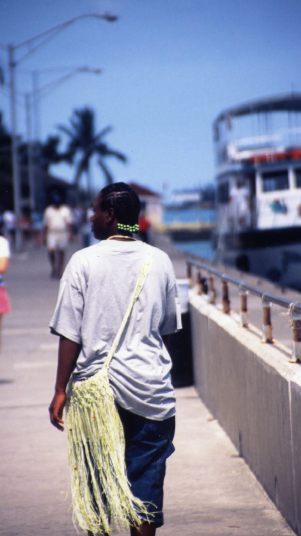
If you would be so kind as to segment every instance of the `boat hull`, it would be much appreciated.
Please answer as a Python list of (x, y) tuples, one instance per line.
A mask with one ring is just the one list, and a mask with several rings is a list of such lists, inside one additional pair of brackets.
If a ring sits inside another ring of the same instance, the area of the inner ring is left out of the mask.
[(243, 271), (254, 273), (280, 284), (301, 290), (301, 226), (295, 227), (246, 231), (233, 234), (231, 233), (220, 235), (217, 239), (217, 248), (216, 253), (217, 259), (233, 266)]

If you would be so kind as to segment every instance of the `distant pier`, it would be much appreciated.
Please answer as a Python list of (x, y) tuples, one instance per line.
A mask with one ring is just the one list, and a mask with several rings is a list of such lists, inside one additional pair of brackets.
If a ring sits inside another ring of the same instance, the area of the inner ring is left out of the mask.
[(159, 233), (163, 233), (169, 235), (173, 240), (178, 241), (209, 240), (212, 236), (213, 231), (215, 227), (214, 223), (210, 222), (178, 222), (177, 221), (170, 223), (163, 223), (155, 225), (155, 231)]

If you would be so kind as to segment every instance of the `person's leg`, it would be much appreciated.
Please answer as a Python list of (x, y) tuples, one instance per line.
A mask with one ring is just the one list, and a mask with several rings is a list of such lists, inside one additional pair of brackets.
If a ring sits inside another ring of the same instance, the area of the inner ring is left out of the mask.
[(63, 273), (65, 260), (65, 253), (64, 249), (58, 249), (57, 252), (57, 277), (61, 277)]
[(134, 528), (131, 528), (130, 533), (131, 536), (155, 536), (156, 532), (156, 527), (154, 524), (150, 524), (146, 522), (144, 522), (138, 529)]
[[(155, 536), (156, 532), (156, 526), (152, 524), (148, 524), (147, 522), (143, 523), (139, 529), (133, 528), (130, 529), (130, 535), (133, 536)], [(88, 536), (93, 536), (93, 532), (88, 531)]]
[(174, 416), (164, 421), (154, 421), (132, 413), (119, 407), (119, 412), (124, 429), (126, 450), (126, 466), (128, 479), (131, 485), (131, 489), (134, 496), (138, 497), (145, 505), (149, 505), (149, 520), (145, 516), (141, 514), (141, 526), (138, 528), (131, 528), (130, 536), (154, 536), (156, 533), (156, 529), (163, 525), (164, 521), (163, 514), (163, 491), (166, 463), (167, 458), (171, 455), (174, 450), (172, 442), (174, 434), (175, 424)]
[(51, 277), (55, 277), (56, 272), (55, 267), (56, 262), (55, 264), (56, 259), (55, 250), (51, 249), (49, 249), (48, 252), (48, 256), (51, 268)]

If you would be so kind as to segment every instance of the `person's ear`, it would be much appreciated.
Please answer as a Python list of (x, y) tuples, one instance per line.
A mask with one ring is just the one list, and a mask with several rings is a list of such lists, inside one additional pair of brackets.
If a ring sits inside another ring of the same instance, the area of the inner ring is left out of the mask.
[(112, 223), (115, 218), (114, 211), (112, 208), (108, 208), (105, 213), (105, 220), (108, 224)]

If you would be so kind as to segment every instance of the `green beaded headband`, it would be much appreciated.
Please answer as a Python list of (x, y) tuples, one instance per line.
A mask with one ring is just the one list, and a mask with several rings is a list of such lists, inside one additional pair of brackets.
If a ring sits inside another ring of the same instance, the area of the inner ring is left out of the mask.
[(130, 225), (128, 224), (117, 223), (117, 229), (119, 230), (133, 232), (138, 232), (139, 230), (139, 224)]

